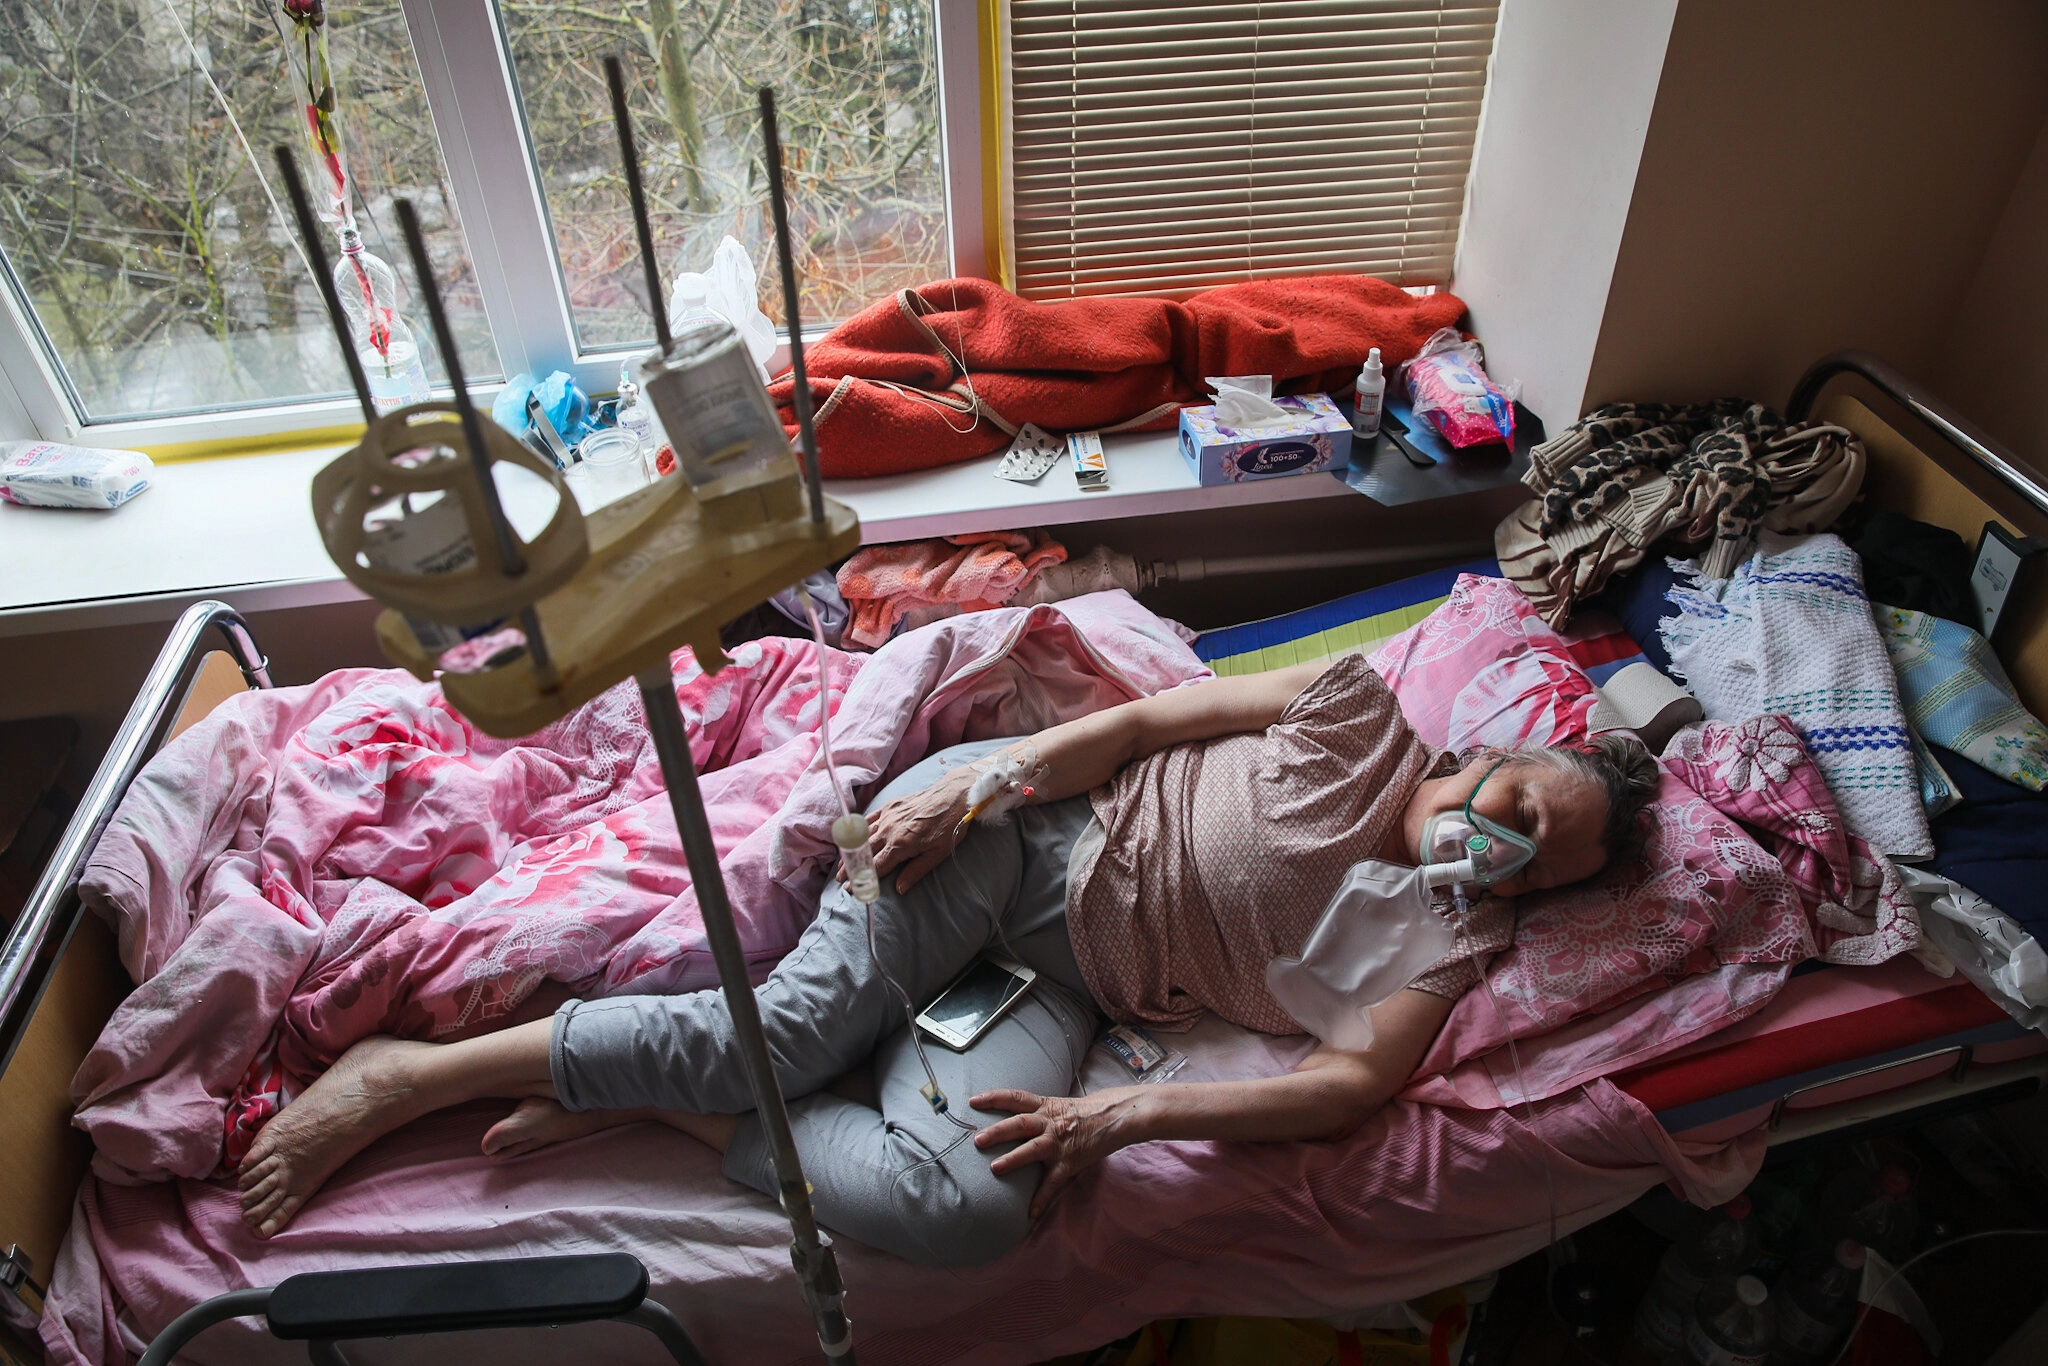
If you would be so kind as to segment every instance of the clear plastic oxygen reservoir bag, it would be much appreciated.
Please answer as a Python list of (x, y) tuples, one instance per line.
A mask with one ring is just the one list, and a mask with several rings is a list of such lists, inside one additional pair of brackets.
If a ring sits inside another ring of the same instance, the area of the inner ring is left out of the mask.
[(1451, 921), (1433, 910), (1425, 868), (1400, 866), (1379, 860), (1365, 860), (1352, 868), (1309, 935), (1298, 958), (1274, 957), (1266, 968), (1267, 988), (1277, 1003), (1303, 1028), (1333, 1048), (1366, 1050), (1374, 1039), (1369, 1009), (1388, 999), (1452, 951), (1456, 933)]

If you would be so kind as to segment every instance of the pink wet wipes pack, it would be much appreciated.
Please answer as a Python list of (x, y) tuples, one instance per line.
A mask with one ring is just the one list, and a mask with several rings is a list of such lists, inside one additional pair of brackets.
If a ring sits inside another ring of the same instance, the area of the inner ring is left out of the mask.
[(1493, 442), (1512, 444), (1514, 422), (1512, 398), (1488, 378), (1482, 366), (1483, 350), (1477, 342), (1465, 339), (1453, 328), (1444, 328), (1433, 334), (1416, 357), (1401, 367), (1415, 415), (1428, 420), (1451, 446), (1460, 448)]

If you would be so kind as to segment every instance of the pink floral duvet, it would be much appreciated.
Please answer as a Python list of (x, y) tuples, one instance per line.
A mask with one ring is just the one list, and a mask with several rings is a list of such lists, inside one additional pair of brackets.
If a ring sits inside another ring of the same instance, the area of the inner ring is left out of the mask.
[[(699, 913), (635, 687), (626, 682), (536, 735), (505, 742), (479, 733), (430, 686), (397, 671), (339, 671), (310, 686), (238, 695), (166, 749), (137, 779), (85, 872), (81, 894), (118, 927), (123, 962), (140, 986), (116, 1012), (74, 1082), (79, 1124), (94, 1138), (96, 1171), (122, 1180), (207, 1176), (238, 1161), (258, 1126), (356, 1039), (378, 1032), (429, 1039), (491, 1024), (550, 981), (582, 996), (674, 992), (716, 984)], [(836, 759), (850, 788), (864, 794), (935, 749), (967, 739), (1022, 733), (1208, 675), (1173, 628), (1119, 592), (1048, 607), (971, 615), (868, 656), (831, 654)], [(831, 785), (817, 757), (820, 691), (813, 645), (777, 637), (740, 646), (728, 668), (707, 676), (683, 650), (672, 671), (741, 937), (761, 975), (783, 956), (811, 917), (830, 862)]]

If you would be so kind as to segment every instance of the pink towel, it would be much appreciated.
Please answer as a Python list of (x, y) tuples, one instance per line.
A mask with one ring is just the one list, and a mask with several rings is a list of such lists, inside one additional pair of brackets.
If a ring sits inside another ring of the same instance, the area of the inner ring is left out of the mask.
[(838, 570), (838, 585), (852, 615), (843, 637), (847, 646), (872, 649), (887, 642), (905, 611), (938, 604), (955, 604), (968, 611), (997, 607), (1009, 601), (1045, 567), (1065, 562), (1067, 550), (1041, 529), (1025, 531), (992, 531), (914, 542), (869, 546), (859, 551)]

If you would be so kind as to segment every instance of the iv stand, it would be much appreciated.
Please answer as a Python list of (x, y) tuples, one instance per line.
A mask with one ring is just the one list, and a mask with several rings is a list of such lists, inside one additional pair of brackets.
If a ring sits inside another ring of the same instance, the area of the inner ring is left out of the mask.
[[(791, 1255), (803, 1296), (814, 1316), (820, 1347), (828, 1358), (854, 1362), (850, 1326), (842, 1307), (844, 1290), (830, 1242), (819, 1229), (761, 1022), (704, 807), (683, 718), (666, 665), (641, 671), (636, 677), (703, 916), (705, 927), (778, 1183), (779, 1201), (793, 1229)], [(772, 91), (763, 87), (760, 96), (792, 357), (797, 377), (801, 443), (813, 522), (822, 526), (825, 515), (819, 495), (817, 455), (803, 376), (801, 333), (780, 166), (779, 137)], [(604, 62), (628, 191), (659, 341), (667, 349), (669, 329), (620, 61), (609, 55)]]
[[(698, 900), (708, 941), (740, 1045), (741, 1057), (776, 1174), (780, 1204), (792, 1227), (791, 1255), (801, 1294), (812, 1313), (821, 1350), (833, 1362), (854, 1363), (850, 1324), (843, 1310), (844, 1290), (830, 1241), (819, 1228), (762, 1025), (701, 795), (684, 719), (663, 649), (660, 663), (649, 663), (634, 672)], [(458, 354), (412, 204), (400, 199), (396, 206), (422, 296), (453, 388), (453, 399), (505, 577), (516, 578), (527, 568), (493, 481), (483, 424), (468, 395)], [(798, 305), (772, 90), (760, 92), (790, 346), (798, 385), (796, 405), (813, 543), (827, 546), (850, 536), (843, 508), (830, 519), (820, 489), (810, 398), (804, 379)], [(619, 61), (608, 56), (605, 65), (633, 213), (659, 339), (667, 341), (665, 308)], [(278, 148), (278, 159), (300, 226), (312, 252), (323, 299), (349, 362), (355, 362), (349, 330), (325, 267), (318, 227), (289, 150)], [(536, 608), (531, 602), (518, 611), (535, 689), (544, 694), (571, 688), (552, 662)], [(349, 365), (367, 419), (373, 417), (359, 363)], [(573, 690), (588, 695), (593, 681), (579, 677)]]

